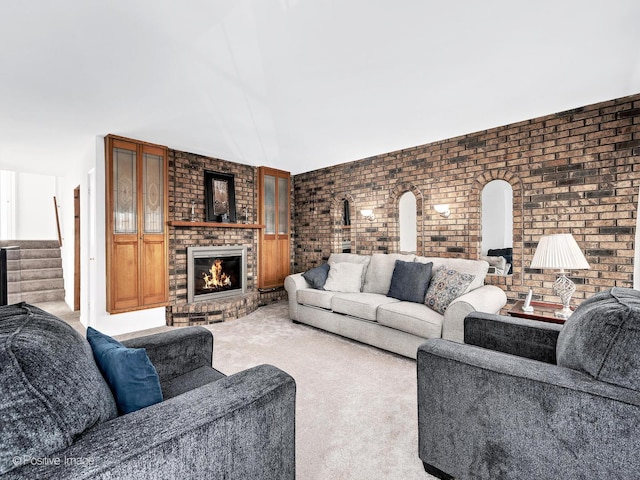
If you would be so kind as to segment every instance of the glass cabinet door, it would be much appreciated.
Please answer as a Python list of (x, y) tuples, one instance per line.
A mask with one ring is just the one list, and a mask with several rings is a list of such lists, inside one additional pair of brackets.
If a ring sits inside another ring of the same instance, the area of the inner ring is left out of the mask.
[(269, 175), (264, 175), (264, 214), (265, 234), (276, 234), (276, 177)]
[(164, 160), (162, 156), (147, 153), (143, 153), (143, 194), (144, 216), (144, 233), (162, 233), (164, 229)]
[(289, 233), (289, 195), (288, 188), (289, 184), (288, 179), (282, 178), (278, 178), (278, 234), (285, 235)]
[(114, 219), (113, 227), (116, 234), (126, 234), (137, 233), (137, 166), (136, 151), (133, 151), (121, 148), (113, 148), (113, 199), (114, 207), (113, 211)]

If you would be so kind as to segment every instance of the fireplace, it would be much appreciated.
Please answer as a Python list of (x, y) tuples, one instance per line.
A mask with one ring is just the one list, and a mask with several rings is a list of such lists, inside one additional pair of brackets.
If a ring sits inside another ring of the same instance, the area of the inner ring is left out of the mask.
[(221, 246), (187, 247), (187, 291), (189, 303), (210, 300), (238, 295), (246, 293), (246, 260), (247, 250), (246, 246), (238, 245), (234, 246)]

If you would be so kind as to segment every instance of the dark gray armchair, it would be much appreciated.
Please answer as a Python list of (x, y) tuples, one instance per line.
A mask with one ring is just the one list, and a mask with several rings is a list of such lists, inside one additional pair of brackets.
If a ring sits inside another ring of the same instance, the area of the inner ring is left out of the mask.
[(295, 479), (295, 382), (288, 374), (270, 365), (258, 366), (227, 377), (212, 368), (213, 336), (203, 327), (190, 327), (122, 342), (129, 347), (144, 347), (159, 375), (164, 401), (124, 415), (115, 415), (113, 399), (93, 360), (91, 349), (85, 339), (59, 319), (27, 304), (0, 307), (0, 458), (0, 466), (5, 472), (2, 479), (182, 479)]
[(429, 340), (419, 348), (417, 358), (418, 382), (419, 452), (426, 471), (442, 479), (519, 479), (528, 480), (579, 479), (623, 479), (640, 478), (640, 292), (628, 289), (615, 288), (583, 302), (563, 327), (536, 321), (478, 313), (470, 314), (465, 320), (465, 345), (438, 339)]

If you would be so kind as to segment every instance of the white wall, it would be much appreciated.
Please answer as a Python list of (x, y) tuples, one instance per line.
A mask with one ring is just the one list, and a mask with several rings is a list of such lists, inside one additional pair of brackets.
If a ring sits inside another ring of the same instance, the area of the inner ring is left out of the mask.
[(58, 237), (53, 197), (57, 195), (58, 178), (53, 176), (7, 171), (1, 171), (0, 176), (0, 203), (0, 240), (57, 240)]
[(16, 175), (15, 171), (0, 170), (0, 240), (16, 240), (16, 197), (15, 193)]

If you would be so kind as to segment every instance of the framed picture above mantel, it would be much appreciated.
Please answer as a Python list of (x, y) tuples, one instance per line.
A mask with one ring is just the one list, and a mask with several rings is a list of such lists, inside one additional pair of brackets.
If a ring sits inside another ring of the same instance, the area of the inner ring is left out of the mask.
[(205, 170), (205, 209), (207, 222), (228, 223), (236, 223), (236, 214), (235, 193), (234, 178), (233, 174), (223, 173)]

